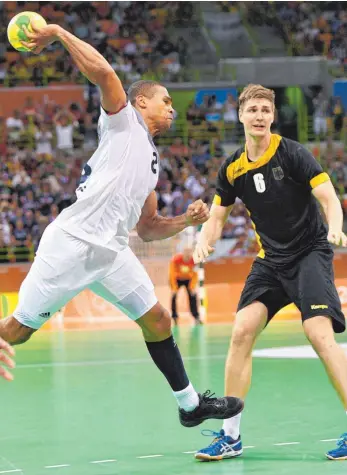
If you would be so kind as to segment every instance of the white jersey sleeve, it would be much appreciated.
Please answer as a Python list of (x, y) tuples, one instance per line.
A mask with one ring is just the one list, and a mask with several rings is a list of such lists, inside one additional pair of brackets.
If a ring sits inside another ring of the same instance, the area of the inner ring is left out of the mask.
[(131, 126), (136, 120), (136, 116), (133, 108), (129, 101), (126, 106), (122, 108), (119, 112), (115, 113), (108, 113), (100, 106), (100, 115), (99, 122), (102, 129), (107, 130), (116, 129), (119, 131), (125, 130)]

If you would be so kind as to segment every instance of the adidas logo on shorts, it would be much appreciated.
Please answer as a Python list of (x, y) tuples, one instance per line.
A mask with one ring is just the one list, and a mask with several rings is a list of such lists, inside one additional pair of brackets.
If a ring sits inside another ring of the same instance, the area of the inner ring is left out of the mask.
[(42, 312), (44, 313), (40, 313), (39, 316), (39, 317), (46, 318), (50, 317), (50, 312)]

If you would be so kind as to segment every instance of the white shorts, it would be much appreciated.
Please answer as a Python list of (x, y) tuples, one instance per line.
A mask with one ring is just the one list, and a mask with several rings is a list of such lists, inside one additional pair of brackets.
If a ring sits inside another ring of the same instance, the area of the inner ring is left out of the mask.
[(157, 303), (153, 284), (146, 271), (129, 247), (118, 253), (114, 251), (87, 243), (78, 239), (61, 229), (53, 222), (46, 229), (42, 237), (35, 259), (29, 272), (22, 284), (19, 293), (19, 303), (13, 315), (19, 322), (33, 329), (39, 329), (47, 320), (51, 316), (82, 290), (88, 288), (98, 295), (113, 304), (134, 320), (140, 318)]

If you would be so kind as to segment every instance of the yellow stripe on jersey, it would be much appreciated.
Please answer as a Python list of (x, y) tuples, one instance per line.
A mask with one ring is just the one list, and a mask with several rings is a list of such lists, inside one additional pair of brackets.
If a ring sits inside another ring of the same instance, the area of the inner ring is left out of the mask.
[(313, 189), (319, 185), (328, 181), (330, 181), (330, 178), (328, 174), (324, 172), (322, 173), (321, 173), (310, 180), (310, 185), (312, 189)]
[(265, 152), (257, 161), (251, 162), (247, 159), (247, 151), (245, 146), (245, 150), (238, 159), (231, 163), (227, 168), (227, 178), (230, 184), (234, 185), (233, 184), (236, 179), (249, 171), (263, 166), (267, 164), (271, 160), (275, 154), (280, 144), (282, 137), (276, 134), (271, 134), (271, 138), (269, 147)]
[(221, 197), (217, 195), (215, 195), (213, 199), (213, 204), (217, 205), (221, 205)]
[[(265, 252), (262, 245), (261, 239), (259, 235), (256, 230), (256, 227), (253, 221), (251, 220), (251, 224), (255, 232), (256, 239), (259, 247), (260, 249), (257, 255), (257, 257), (259, 257), (263, 259), (265, 258)], [(251, 218), (251, 214), (249, 210), (246, 207), (246, 210), (250, 217)]]

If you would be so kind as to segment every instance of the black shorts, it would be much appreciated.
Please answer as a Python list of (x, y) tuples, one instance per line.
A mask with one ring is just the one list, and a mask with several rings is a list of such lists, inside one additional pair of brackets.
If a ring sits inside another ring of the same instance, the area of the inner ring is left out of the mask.
[(293, 264), (291, 268), (281, 269), (270, 265), (258, 258), (253, 264), (251, 271), (246, 281), (238, 306), (238, 311), (256, 301), (262, 302), (268, 309), (268, 323), (279, 310), (292, 302), (297, 306), (301, 313), (303, 321), (315, 316), (328, 316), (332, 318), (334, 332), (341, 333), (345, 331), (346, 324), (344, 315), (341, 309), (341, 303), (334, 282), (333, 259), (334, 253), (330, 248), (315, 249)]

